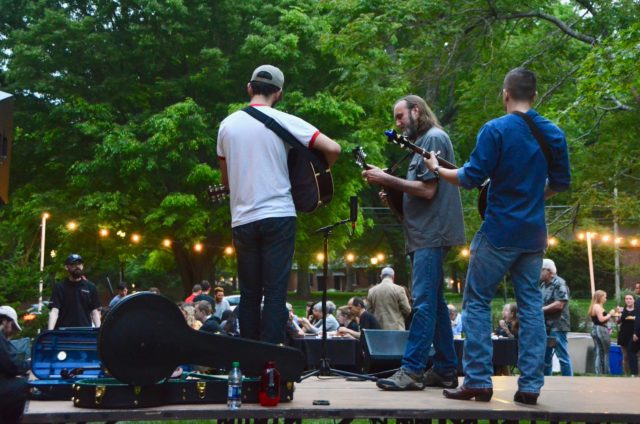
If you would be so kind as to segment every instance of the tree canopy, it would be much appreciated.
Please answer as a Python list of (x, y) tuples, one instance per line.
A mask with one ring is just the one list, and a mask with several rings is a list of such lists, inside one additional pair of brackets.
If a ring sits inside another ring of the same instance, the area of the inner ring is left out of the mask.
[[(563, 128), (570, 146), (573, 180), (571, 190), (552, 200), (551, 205), (567, 205), (570, 211), (549, 221), (551, 233), (565, 234), (582, 225), (609, 227), (614, 218), (623, 226), (636, 228), (639, 220), (639, 120), (640, 6), (637, 0), (575, 0), (560, 2), (549, 0), (456, 0), (445, 2), (354, 0), (205, 1), (201, 0), (80, 0), (60, 2), (48, 0), (0, 0), (0, 89), (15, 95), (15, 135), (11, 174), (11, 203), (0, 210), (0, 302), (32, 298), (36, 280), (41, 212), (48, 211), (52, 217), (47, 230), (47, 251), (56, 250), (60, 255), (47, 259), (47, 272), (54, 276), (67, 252), (82, 251), (98, 275), (123, 266), (129, 273), (161, 279), (170, 274), (179, 277), (184, 291), (203, 278), (215, 278), (217, 266), (223, 266), (223, 248), (231, 243), (228, 206), (213, 207), (206, 196), (206, 186), (220, 182), (215, 150), (218, 122), (247, 101), (246, 84), (255, 66), (271, 62), (285, 71), (285, 96), (278, 108), (305, 118), (341, 144), (344, 154), (333, 169), (337, 194), (331, 204), (320, 212), (300, 217), (295, 259), (299, 269), (307, 269), (323, 242), (312, 230), (348, 216), (348, 196), (359, 194), (362, 207), (380, 207), (374, 188), (366, 188), (348, 152), (357, 145), (363, 146), (371, 163), (389, 167), (405, 153), (385, 143), (382, 131), (393, 126), (392, 109), (395, 100), (410, 92), (423, 96), (432, 107), (453, 139), (458, 163), (464, 162), (475, 145), (475, 135), (484, 122), (503, 113), (499, 95), (505, 72), (521, 65), (537, 72), (539, 87), (536, 108)], [(335, 231), (331, 246), (337, 261), (348, 246), (362, 251), (384, 245), (399, 266), (404, 260), (400, 227), (366, 209), (367, 229), (360, 227), (356, 238), (350, 240), (346, 231)], [(466, 231), (471, 235), (480, 225), (473, 206), (477, 193), (464, 191)], [(78, 222), (78, 231), (69, 231), (64, 224), (72, 219)], [(137, 244), (128, 241), (135, 231), (143, 237)], [(191, 248), (198, 241), (205, 247), (199, 254)], [(109, 230), (109, 237), (100, 238), (99, 228)]]

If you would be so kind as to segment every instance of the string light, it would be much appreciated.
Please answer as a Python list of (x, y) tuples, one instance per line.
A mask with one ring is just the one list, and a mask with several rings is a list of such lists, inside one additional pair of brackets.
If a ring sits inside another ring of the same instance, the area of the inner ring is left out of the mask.
[(558, 244), (558, 242), (557, 238), (553, 237), (550, 237), (548, 241), (549, 246), (554, 246)]
[(355, 258), (355, 255), (352, 253), (348, 253), (346, 256), (346, 261), (352, 263), (350, 262), (354, 262)]
[(378, 260), (377, 257), (374, 257), (370, 258), (370, 261), (372, 265), (376, 265), (378, 264)]
[(99, 230), (99, 235), (102, 237), (107, 237), (109, 234), (109, 230), (105, 228), (103, 228)]
[(234, 252), (234, 250), (232, 246), (227, 246), (226, 248), (225, 246), (224, 253), (226, 255), (232, 255)]
[(203, 244), (198, 242), (199, 243), (194, 244), (193, 248), (195, 252), (199, 253), (202, 252), (204, 247)]
[(384, 254), (380, 253), (379, 252), (376, 256), (376, 257), (378, 261), (379, 262), (383, 262), (385, 258)]
[(139, 234), (135, 233), (134, 232), (131, 236), (131, 241), (134, 243), (139, 243), (141, 240), (141, 236)]
[[(609, 234), (604, 234), (600, 236), (600, 241), (603, 243), (610, 243), (614, 244), (617, 248), (628, 247), (639, 247), (640, 245), (638, 238), (632, 238), (625, 240), (624, 237), (614, 237)], [(592, 240), (597, 240), (598, 233), (589, 231), (584, 232), (577, 233), (577, 240), (582, 241), (588, 238)], [(549, 240), (550, 244), (551, 246), (551, 240)]]
[(323, 262), (324, 260), (324, 254), (322, 253), (318, 253), (316, 256), (317, 261), (319, 262)]
[(78, 226), (77, 222), (73, 221), (69, 221), (66, 226), (69, 231), (73, 231), (77, 230)]
[(170, 248), (172, 245), (172, 240), (166, 238), (162, 241), (162, 245), (167, 248)]

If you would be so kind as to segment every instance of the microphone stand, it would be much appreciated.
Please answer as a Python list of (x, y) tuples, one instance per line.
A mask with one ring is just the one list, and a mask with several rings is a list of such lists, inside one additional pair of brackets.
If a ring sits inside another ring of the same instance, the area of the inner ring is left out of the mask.
[(328, 268), (328, 255), (329, 237), (335, 227), (351, 222), (351, 219), (344, 219), (333, 224), (317, 229), (314, 233), (323, 233), (324, 238), (323, 251), (324, 255), (323, 266), (324, 283), (322, 293), (322, 302), (321, 300), (323, 318), (322, 325), (321, 354), (318, 369), (309, 372), (301, 377), (301, 381), (313, 376), (334, 376), (353, 377), (362, 380), (376, 381), (378, 379), (373, 376), (355, 373), (331, 368), (329, 361), (326, 355), (326, 344), (327, 336), (326, 328), (327, 306)]

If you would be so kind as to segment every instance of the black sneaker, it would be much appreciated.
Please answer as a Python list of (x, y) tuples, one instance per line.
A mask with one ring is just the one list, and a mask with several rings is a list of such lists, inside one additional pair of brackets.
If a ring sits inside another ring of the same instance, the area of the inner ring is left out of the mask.
[(431, 368), (424, 373), (423, 378), (424, 385), (427, 387), (456, 388), (458, 385), (458, 377), (456, 371), (452, 371), (448, 373), (441, 375)]
[(386, 390), (398, 391), (411, 390), (423, 390), (424, 386), (421, 375), (415, 374), (408, 371), (401, 367), (395, 374), (386, 379), (379, 379), (376, 383), (377, 387)]

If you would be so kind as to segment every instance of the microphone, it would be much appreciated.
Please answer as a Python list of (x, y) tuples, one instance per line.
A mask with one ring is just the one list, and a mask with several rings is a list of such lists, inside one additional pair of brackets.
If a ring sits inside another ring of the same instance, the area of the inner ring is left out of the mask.
[(358, 211), (358, 200), (357, 196), (351, 196), (350, 199), (350, 218), (352, 229), (352, 235), (355, 231), (356, 226)]

